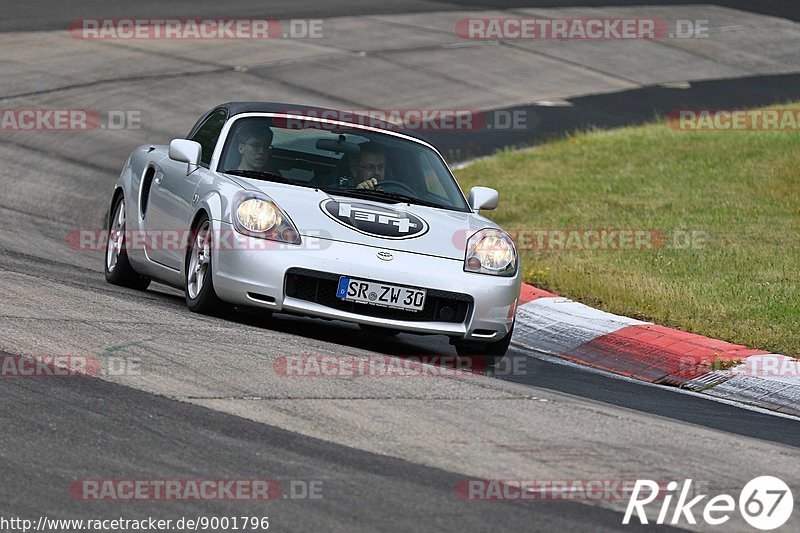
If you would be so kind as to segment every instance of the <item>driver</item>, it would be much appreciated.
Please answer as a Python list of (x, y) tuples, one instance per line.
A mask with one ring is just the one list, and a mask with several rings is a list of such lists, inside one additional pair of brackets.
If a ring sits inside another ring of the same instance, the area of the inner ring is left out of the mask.
[(252, 122), (242, 125), (237, 133), (238, 139), (238, 151), (241, 156), (241, 161), (238, 168), (240, 170), (254, 170), (275, 173), (279, 173), (278, 169), (270, 157), (270, 146), (273, 139), (273, 133), (267, 125)]
[(374, 189), (384, 179), (386, 164), (386, 158), (385, 149), (374, 143), (367, 142), (360, 145), (360, 150), (358, 156), (353, 156), (351, 160), (351, 172), (357, 189)]

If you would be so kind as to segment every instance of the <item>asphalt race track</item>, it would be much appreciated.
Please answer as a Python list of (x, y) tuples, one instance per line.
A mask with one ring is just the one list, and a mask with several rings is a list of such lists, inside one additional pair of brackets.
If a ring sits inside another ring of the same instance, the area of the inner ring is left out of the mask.
[[(532, 7), (662, 5), (667, 1), (445, 2), (394, 0), (378, 3), (352, 1), (271, 2), (266, 14), (262, 2), (194, 2), (195, 12), (166, 2), (36, 2), (0, 5), (0, 108), (141, 110), (141, 130), (0, 133), (0, 355), (60, 354), (134, 363), (134, 367), (96, 377), (31, 379), (0, 377), (0, 517), (111, 518), (226, 516), (269, 516), (274, 531), (581, 531), (635, 529), (621, 524), (627, 500), (578, 501), (470, 502), (458, 498), (456, 486), (465, 479), (603, 480), (695, 480), (710, 494), (737, 494), (748, 480), (761, 475), (777, 475), (791, 486), (800, 487), (798, 420), (592, 372), (512, 348), (500, 369), (486, 374), (441, 378), (305, 378), (280, 375), (277, 361), (287, 355), (454, 355), (445, 338), (401, 335), (388, 341), (347, 324), (285, 316), (268, 319), (242, 312), (222, 319), (190, 314), (179, 291), (155, 284), (144, 294), (105, 283), (100, 253), (74, 250), (65, 241), (72, 230), (103, 227), (113, 185), (127, 154), (138, 145), (182, 136), (211, 102), (267, 98), (333, 105), (346, 101), (361, 104), (359, 91), (315, 92), (287, 80), (295, 73), (281, 70), (279, 82), (264, 73), (231, 71), (242, 61), (240, 48), (182, 50), (156, 42), (152, 47), (80, 42), (64, 32), (69, 21), (82, 17), (358, 17), (388, 17), (428, 13)], [(604, 94), (579, 96), (568, 91), (572, 107), (536, 109), (548, 126), (510, 138), (481, 132), (433, 139), (448, 149), (477, 154), (507, 143), (528, 144), (584, 124), (613, 125), (641, 122), (660, 110), (719, 97), (720, 106), (765, 104), (799, 97), (798, 75), (778, 68), (699, 82), (679, 96), (663, 87), (606, 84)], [(281, 498), (268, 502), (82, 501), (69, 495), (70, 484), (80, 479), (277, 479), (283, 487), (321, 481), (321, 499)], [(796, 2), (753, 2), (756, 15), (799, 20)], [(722, 15), (750, 5), (751, 1), (712, 1)], [(725, 526), (728, 531), (751, 531), (738, 515)], [(275, 43), (276, 55), (296, 53), (285, 43)], [(525, 108), (525, 99), (492, 108)], [(356, 18), (339, 22), (342, 28), (358, 28)], [(800, 529), (797, 512), (785, 529)], [(324, 53), (309, 49), (306, 54), (316, 62)], [(393, 106), (388, 88), (381, 105)], [(291, 58), (289, 69), (306, 60)], [(251, 50), (254, 65), (264, 59)]]

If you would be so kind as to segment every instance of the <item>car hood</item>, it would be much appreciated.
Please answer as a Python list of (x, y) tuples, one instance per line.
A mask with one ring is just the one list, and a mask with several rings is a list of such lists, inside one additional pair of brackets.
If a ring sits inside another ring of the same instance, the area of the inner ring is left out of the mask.
[(404, 251), (457, 260), (464, 260), (466, 240), (478, 230), (489, 227), (496, 228), (500, 226), (477, 214), (470, 212), (460, 212), (405, 203), (393, 204), (330, 194), (317, 189), (251, 180), (241, 180), (271, 197), (290, 217), (303, 237), (310, 238), (314, 237), (371, 246), (383, 250)]

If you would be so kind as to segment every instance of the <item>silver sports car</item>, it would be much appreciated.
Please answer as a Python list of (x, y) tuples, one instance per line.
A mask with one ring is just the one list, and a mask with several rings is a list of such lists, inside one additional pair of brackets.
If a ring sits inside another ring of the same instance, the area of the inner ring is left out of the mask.
[(152, 279), (184, 290), (187, 307), (196, 312), (215, 314), (235, 306), (353, 322), (374, 333), (447, 334), (459, 354), (482, 355), (494, 363), (506, 353), (512, 333), (521, 283), (520, 262), (512, 238), (478, 211), (497, 207), (498, 193), (492, 189), (474, 186), (466, 199), (438, 151), (427, 143), (395, 127), (375, 127), (366, 116), (342, 120), (338, 111), (295, 106), (275, 103), (228, 103), (212, 109), (195, 124), (188, 136), (165, 145), (147, 145), (137, 148), (126, 162), (114, 190), (110, 208), (105, 276), (110, 283), (144, 290)]

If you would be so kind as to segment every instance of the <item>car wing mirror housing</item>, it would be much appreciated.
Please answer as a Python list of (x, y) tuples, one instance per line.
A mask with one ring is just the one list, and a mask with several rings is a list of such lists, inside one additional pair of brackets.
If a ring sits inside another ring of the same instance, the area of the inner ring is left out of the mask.
[(195, 141), (184, 139), (174, 139), (170, 142), (169, 149), (169, 158), (176, 161), (187, 163), (187, 175), (189, 174), (199, 166), (202, 150), (201, 145)]
[(499, 199), (499, 194), (497, 190), (488, 187), (476, 186), (469, 191), (468, 202), (471, 209), (476, 212), (482, 210), (492, 210), (497, 208)]

